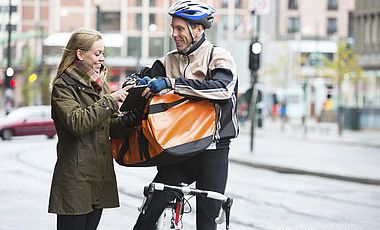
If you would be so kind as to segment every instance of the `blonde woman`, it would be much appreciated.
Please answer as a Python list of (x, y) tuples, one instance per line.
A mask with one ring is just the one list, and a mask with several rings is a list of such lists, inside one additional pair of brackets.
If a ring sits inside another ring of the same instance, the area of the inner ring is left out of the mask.
[(101, 33), (91, 29), (81, 28), (72, 34), (66, 46), (52, 86), (52, 115), (58, 135), (57, 152), (57, 159), (52, 180), (48, 212), (57, 214), (57, 230), (95, 230), (100, 220), (103, 208), (114, 208), (119, 206), (117, 187), (109, 140), (110, 134), (118, 128), (134, 124), (125, 124), (123, 117), (117, 115), (119, 103), (123, 101), (128, 95), (127, 89), (130, 85), (111, 94), (105, 82), (106, 70), (103, 64), (105, 59), (104, 54), (104, 46)]

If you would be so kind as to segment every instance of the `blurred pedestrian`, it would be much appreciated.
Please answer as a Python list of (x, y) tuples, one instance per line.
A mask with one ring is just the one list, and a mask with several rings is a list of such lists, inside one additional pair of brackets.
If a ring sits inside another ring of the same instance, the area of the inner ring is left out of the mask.
[(109, 135), (117, 128), (125, 124), (123, 116), (117, 116), (118, 104), (124, 100), (128, 94), (127, 90), (129, 86), (110, 94), (105, 79), (107, 71), (103, 64), (105, 59), (102, 35), (98, 32), (91, 29), (82, 28), (75, 31), (71, 36), (66, 46), (55, 77), (52, 83), (52, 96), (51, 101), (53, 118), (58, 137), (57, 150), (57, 159), (52, 180), (48, 212), (57, 214), (57, 230), (96, 230), (104, 208), (113, 208), (119, 206), (119, 201), (112, 157), (110, 150)]
[(283, 131), (285, 127), (285, 123), (287, 122), (287, 104), (285, 100), (281, 103), (279, 111), (280, 115), (281, 123), (281, 128)]
[(276, 94), (272, 94), (272, 106), (271, 111), (272, 119), (275, 120), (277, 119), (279, 110), (278, 105), (278, 101), (277, 96)]

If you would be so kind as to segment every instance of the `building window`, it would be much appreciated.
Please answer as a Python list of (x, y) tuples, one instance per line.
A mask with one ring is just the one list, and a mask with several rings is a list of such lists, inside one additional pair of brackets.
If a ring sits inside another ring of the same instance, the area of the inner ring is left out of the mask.
[[(9, 6), (0, 6), (0, 12), (8, 13), (9, 11)], [(12, 5), (11, 6), (11, 11), (12, 13), (16, 13), (18, 8), (16, 7), (18, 6)]]
[(149, 25), (156, 24), (156, 15), (154, 14), (149, 14)]
[(288, 33), (294, 33), (299, 32), (300, 24), (300, 22), (299, 17), (292, 17), (288, 18)]
[(241, 24), (242, 17), (239, 15), (235, 15), (235, 17), (234, 21), (235, 19), (234, 24), (235, 24), (234, 29), (237, 30)]
[(164, 39), (161, 37), (153, 37), (149, 38), (149, 56), (152, 57), (160, 57), (164, 55)]
[(141, 37), (128, 37), (127, 42), (128, 47), (127, 51), (127, 55), (130, 56), (138, 58), (141, 58)]
[(141, 32), (142, 28), (142, 15), (141, 13), (137, 13), (136, 15), (135, 28), (136, 30), (140, 30)]
[[(11, 27), (11, 31), (17, 31), (17, 25), (13, 24), (12, 23), (10, 29)], [(10, 24), (6, 24), (5, 27), (5, 31), (8, 31), (9, 25)]]
[(336, 10), (338, 9), (337, 0), (328, 0), (328, 4), (327, 6), (328, 10)]
[(151, 7), (155, 7), (156, 5), (156, 0), (150, 0), (150, 5)]
[(17, 6), (11, 5), (11, 12), (13, 13), (17, 12)]
[(242, 5), (241, 0), (235, 0), (235, 8), (242, 8)]
[(222, 28), (225, 30), (228, 30), (228, 16), (226, 15), (222, 15), (221, 18), (222, 19), (218, 22), (222, 24)]
[(101, 17), (101, 30), (111, 32), (120, 31), (120, 12), (102, 12)]
[(135, 6), (136, 7), (137, 6), (138, 7), (142, 6), (142, 1), (144, 0), (127, 0), (128, 7), (129, 6)]
[(348, 37), (353, 37), (354, 25), (354, 16), (353, 12), (349, 12), (348, 23)]
[(288, 3), (288, 9), (293, 9), (294, 10), (298, 9), (298, 0), (289, 0)]
[(335, 18), (328, 18), (327, 27), (327, 34), (330, 35), (331, 35), (337, 32), (337, 19)]
[(222, 3), (222, 8), (228, 8), (228, 0), (222, 0), (221, 3), (222, 1), (221, 5)]

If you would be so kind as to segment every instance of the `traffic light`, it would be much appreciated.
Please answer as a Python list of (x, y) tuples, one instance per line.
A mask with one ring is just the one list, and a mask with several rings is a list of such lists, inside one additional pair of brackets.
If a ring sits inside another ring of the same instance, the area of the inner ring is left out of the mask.
[(259, 41), (255, 40), (257, 41), (252, 42), (249, 47), (249, 69), (252, 71), (256, 71), (259, 69), (260, 65), (260, 58), (262, 51), (262, 45)]
[(12, 67), (8, 67), (6, 70), (5, 77), (5, 88), (14, 88), (15, 86), (15, 80), (13, 78), (14, 73), (14, 69)]
[(15, 79), (10, 79), (9, 84), (9, 88), (14, 89), (16, 87), (16, 83)]

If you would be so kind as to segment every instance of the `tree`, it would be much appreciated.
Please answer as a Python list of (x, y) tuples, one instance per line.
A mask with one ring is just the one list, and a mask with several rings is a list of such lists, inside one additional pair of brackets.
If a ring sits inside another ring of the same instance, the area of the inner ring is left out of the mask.
[(43, 67), (42, 72), (39, 79), (40, 79), (41, 101), (42, 100), (42, 105), (49, 105), (50, 103), (51, 94), (50, 87), (50, 78), (48, 69), (45, 67)]
[(353, 76), (352, 80), (357, 84), (358, 80), (362, 77), (362, 70), (358, 62), (358, 55), (353, 53), (352, 49), (341, 39), (340, 39), (337, 45), (337, 51), (334, 56), (333, 60), (325, 59), (323, 60), (325, 67), (332, 70), (332, 74), (327, 74), (323, 77), (328, 77), (332, 79), (336, 83), (337, 89), (337, 103), (338, 111), (337, 115), (338, 133), (340, 135), (342, 135), (343, 127), (343, 109), (341, 101), (342, 95), (342, 83), (347, 75), (347, 74), (351, 74)]
[(24, 58), (23, 62), (24, 64), (24, 69), (21, 74), (23, 78), (22, 83), (22, 91), (23, 101), (21, 105), (26, 106), (30, 105), (32, 98), (32, 93), (33, 87), (28, 78), (33, 72), (35, 67), (34, 64), (34, 59), (31, 51), (29, 45), (24, 46)]

